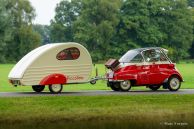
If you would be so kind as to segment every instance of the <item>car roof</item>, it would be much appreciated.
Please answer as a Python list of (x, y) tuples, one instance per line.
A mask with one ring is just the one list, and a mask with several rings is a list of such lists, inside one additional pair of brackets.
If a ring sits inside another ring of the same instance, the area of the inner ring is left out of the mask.
[(146, 48), (142, 48), (132, 49), (140, 52), (141, 52), (145, 50), (155, 49), (159, 49), (162, 50), (160, 49), (167, 51), (169, 51), (165, 49), (160, 47), (144, 47)]

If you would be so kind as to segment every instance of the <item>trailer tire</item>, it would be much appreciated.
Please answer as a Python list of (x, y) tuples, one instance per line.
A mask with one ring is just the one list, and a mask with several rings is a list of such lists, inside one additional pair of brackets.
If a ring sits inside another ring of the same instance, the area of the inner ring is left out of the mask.
[(33, 85), (32, 88), (34, 91), (39, 93), (43, 91), (45, 87), (44, 85)]
[(107, 85), (114, 91), (120, 91), (120, 88), (118, 82), (107, 82)]
[(152, 85), (148, 86), (151, 90), (156, 91), (160, 88), (160, 85)]
[(63, 85), (61, 84), (51, 84), (53, 85), (49, 85), (49, 88), (50, 92), (56, 94), (61, 92), (63, 88)]

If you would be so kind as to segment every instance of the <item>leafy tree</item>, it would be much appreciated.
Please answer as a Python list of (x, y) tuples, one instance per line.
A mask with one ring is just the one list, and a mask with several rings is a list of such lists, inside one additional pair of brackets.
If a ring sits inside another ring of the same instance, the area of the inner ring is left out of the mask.
[(188, 2), (189, 6), (194, 7), (194, 0), (188, 0)]
[(44, 44), (50, 43), (50, 26), (46, 25), (35, 24), (34, 26), (33, 24), (33, 30), (38, 33), (39, 33), (40, 36), (41, 34), (41, 43)]
[(18, 33), (20, 41), (19, 47), (18, 51), (19, 49), (19, 55), (21, 55), (21, 57), (28, 53), (28, 52), (34, 48), (38, 47), (40, 44), (40, 35), (37, 33), (33, 31), (32, 30), (32, 26), (21, 26), (23, 27), (19, 28)]
[(11, 18), (7, 12), (6, 5), (7, 7), (7, 4), (5, 0), (1, 0), (0, 3), (0, 62), (4, 63), (5, 62), (6, 62), (5, 52), (6, 54), (4, 47), (5, 49), (6, 44), (7, 43), (5, 42), (10, 40), (11, 32), (10, 33), (11, 28), (8, 26), (11, 24), (11, 20), (10, 20)]
[(110, 52), (107, 52), (111, 45), (109, 44), (114, 41), (112, 41), (113, 36), (116, 32), (116, 29), (115, 29), (117, 25), (119, 20), (118, 15), (121, 3), (121, 1), (119, 0), (74, 0), (70, 1), (61, 1), (61, 3), (57, 5), (55, 18), (51, 22), (51, 39), (53, 42), (57, 42), (74, 41), (80, 42), (87, 47), (90, 51), (92, 56), (95, 61), (103, 59), (106, 57), (111, 56)]
[(192, 26), (191, 15), (190, 11), (187, 6), (187, 2), (183, 0), (170, 1), (162, 0), (126, 0), (123, 4), (121, 11), (121, 20), (120, 24), (119, 33), (120, 39), (122, 39), (126, 42), (129, 39), (134, 43), (144, 47), (155, 46), (160, 46), (172, 49), (172, 57), (175, 61), (188, 56), (188, 50), (190, 47), (192, 40)]
[(51, 31), (51, 35), (50, 35), (52, 43), (53, 42), (58, 42), (73, 41), (73, 23), (77, 18), (79, 16), (82, 3), (81, 0), (73, 0), (70, 2), (71, 1), (62, 0), (57, 6), (55, 10), (56, 11), (56, 15), (54, 19), (54, 20), (51, 21), (51, 28), (50, 26)]
[(80, 42), (88, 48), (92, 56), (94, 61), (101, 60), (102, 60), (113, 55), (110, 54), (111, 47), (110, 43), (113, 43), (112, 39), (115, 33), (116, 33), (116, 29), (115, 29), (119, 21), (119, 20), (118, 16), (121, 3), (121, 1), (119, 0), (83, 0), (82, 7), (82, 9), (79, 17), (74, 23), (74, 40)]
[(170, 50), (170, 54), (173, 60), (179, 60), (188, 57), (188, 50), (191, 46), (193, 38), (193, 24), (191, 16), (192, 16), (191, 10), (188, 6), (188, 1), (184, 0), (77, 0), (67, 1), (63, 0), (60, 4), (57, 5), (55, 18), (51, 22), (51, 40), (54, 42), (59, 42), (74, 41), (82, 43), (90, 52), (94, 61), (104, 60), (110, 57), (114, 58), (120, 56), (128, 50), (133, 48), (142, 47), (158, 46), (166, 48)]
[(191, 58), (193, 58), (194, 60), (194, 8), (191, 8), (191, 12), (193, 16), (192, 15), (193, 27), (193, 42), (191, 47), (189, 51), (191, 56)]
[(36, 47), (40, 44), (40, 37), (37, 33), (33, 32), (32, 26), (32, 22), (30, 22), (34, 19), (35, 15), (33, 7), (31, 6), (29, 1), (27, 0), (8, 0), (8, 3), (7, 8), (13, 20), (12, 19), (12, 24), (10, 25), (12, 28), (12, 38), (8, 43), (7, 41), (6, 50), (6, 57), (9, 63), (10, 62), (17, 61), (22, 57), (28, 52)]

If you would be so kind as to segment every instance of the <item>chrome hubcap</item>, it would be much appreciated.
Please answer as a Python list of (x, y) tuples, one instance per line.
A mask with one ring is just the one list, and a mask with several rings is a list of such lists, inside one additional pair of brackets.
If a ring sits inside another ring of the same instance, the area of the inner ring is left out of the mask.
[(180, 83), (179, 79), (175, 78), (173, 78), (170, 82), (170, 84), (171, 88), (176, 89), (179, 87)]
[(131, 84), (130, 81), (122, 81), (121, 84), (122, 89), (126, 90), (130, 88)]
[(55, 93), (56, 92), (60, 91), (61, 87), (61, 85), (59, 84), (54, 84), (52, 85), (52, 89)]

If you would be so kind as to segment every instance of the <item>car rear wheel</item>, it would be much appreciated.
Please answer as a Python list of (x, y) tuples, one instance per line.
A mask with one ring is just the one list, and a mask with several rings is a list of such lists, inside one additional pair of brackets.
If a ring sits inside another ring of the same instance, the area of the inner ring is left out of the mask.
[(120, 90), (123, 91), (129, 91), (131, 88), (131, 81), (127, 80), (125, 81), (121, 81), (120, 84)]
[(38, 93), (43, 91), (45, 87), (44, 85), (35, 85), (31, 87), (33, 88), (32, 89), (36, 92), (38, 92)]
[(168, 87), (170, 91), (175, 91), (179, 90), (180, 86), (181, 86), (181, 82), (179, 78), (180, 77), (174, 76), (170, 77), (170, 78), (167, 83)]
[(160, 87), (160, 85), (150, 85), (149, 88), (154, 91), (157, 91)]
[(61, 84), (51, 84), (53, 85), (49, 85), (49, 89), (51, 93), (60, 93), (62, 91), (63, 87)]
[(116, 82), (107, 82), (107, 85), (114, 91), (120, 91), (120, 88), (118, 83)]

